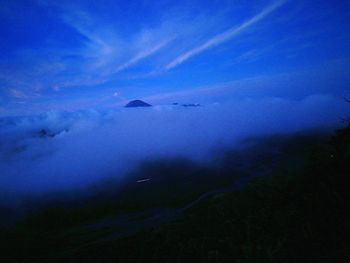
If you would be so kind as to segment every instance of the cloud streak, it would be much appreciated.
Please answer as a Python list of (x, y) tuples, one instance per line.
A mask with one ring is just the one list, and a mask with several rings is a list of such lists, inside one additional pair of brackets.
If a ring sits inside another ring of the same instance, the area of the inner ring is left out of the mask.
[(165, 70), (169, 70), (183, 63), (192, 57), (201, 53), (213, 47), (229, 40), (260, 21), (271, 13), (279, 8), (285, 4), (288, 0), (281, 0), (271, 4), (264, 9), (258, 14), (243, 23), (237, 27), (235, 26), (219, 34), (208, 40), (203, 44), (192, 49), (182, 54), (165, 66)]
[(166, 40), (148, 49), (142, 51), (135, 56), (131, 59), (118, 67), (117, 68), (115, 72), (116, 73), (120, 72), (136, 64), (142, 60), (156, 53), (166, 46), (170, 41), (171, 40)]

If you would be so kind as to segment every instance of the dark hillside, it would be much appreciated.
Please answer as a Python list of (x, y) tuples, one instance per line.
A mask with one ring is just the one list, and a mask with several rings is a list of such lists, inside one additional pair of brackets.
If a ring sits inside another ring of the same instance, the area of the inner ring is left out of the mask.
[[(81, 207), (65, 208), (54, 208), (32, 216), (9, 229), (2, 229), (2, 262), (209, 262), (343, 262), (350, 259), (350, 246), (349, 185), (348, 181), (350, 154), (350, 126), (337, 131), (332, 138), (305, 136), (288, 139), (284, 136), (279, 136), (262, 141), (253, 151), (249, 147), (240, 153), (233, 152), (223, 157), (219, 168), (204, 168), (182, 159), (168, 161), (164, 160), (147, 163), (132, 175), (123, 191), (108, 197), (118, 197), (115, 202), (104, 198)], [(238, 178), (245, 178), (255, 171), (257, 178), (246, 187), (226, 188), (234, 182), (243, 182)]]

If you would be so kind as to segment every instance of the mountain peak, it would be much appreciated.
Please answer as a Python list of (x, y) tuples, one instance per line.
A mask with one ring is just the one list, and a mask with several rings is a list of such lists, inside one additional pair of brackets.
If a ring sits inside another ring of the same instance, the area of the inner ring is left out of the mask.
[(131, 101), (124, 106), (126, 107), (149, 107), (153, 106), (141, 100), (133, 100)]

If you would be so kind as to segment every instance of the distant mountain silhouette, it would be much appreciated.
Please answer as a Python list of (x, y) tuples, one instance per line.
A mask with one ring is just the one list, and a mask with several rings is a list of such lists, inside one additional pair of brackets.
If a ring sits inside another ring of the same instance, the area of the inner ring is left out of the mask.
[(132, 101), (131, 101), (124, 106), (126, 107), (149, 107), (153, 106), (141, 100), (134, 100)]
[(53, 138), (58, 135), (64, 132), (69, 132), (69, 129), (65, 128), (67, 129), (65, 129), (58, 131), (53, 131), (46, 129), (42, 129), (38, 132), (38, 136), (41, 138)]
[(183, 107), (198, 107), (202, 105), (199, 104), (189, 103), (191, 104), (182, 104)]

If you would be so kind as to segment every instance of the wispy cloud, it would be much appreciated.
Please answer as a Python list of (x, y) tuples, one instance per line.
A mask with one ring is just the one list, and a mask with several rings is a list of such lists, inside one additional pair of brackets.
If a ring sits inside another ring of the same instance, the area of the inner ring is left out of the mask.
[(27, 98), (27, 94), (26, 96), (22, 91), (15, 89), (10, 89), (9, 92), (11, 96), (18, 99), (22, 99)]
[[(269, 96), (290, 97), (294, 96), (297, 98), (308, 96), (315, 94), (335, 94), (340, 98), (350, 96), (346, 88), (350, 82), (350, 77), (346, 69), (350, 67), (350, 58), (345, 59), (335, 60), (328, 61), (322, 64), (303, 68), (295, 71), (283, 72), (275, 74), (260, 74), (252, 77), (242, 78), (224, 82), (220, 82), (207, 85), (181, 89), (176, 91), (164, 92), (143, 97), (142, 99), (151, 103), (166, 103), (179, 102), (202, 103), (217, 101), (226, 101), (232, 99), (236, 100), (240, 98), (247, 98), (259, 96)], [(343, 81), (334, 86), (331, 86), (339, 79)], [(300, 87), (314, 87), (311, 89), (304, 89)], [(333, 87), (330, 93), (329, 86)]]
[(165, 66), (165, 70), (169, 70), (183, 63), (192, 57), (201, 53), (208, 49), (227, 41), (234, 37), (248, 28), (259, 22), (271, 13), (285, 4), (288, 0), (280, 0), (271, 4), (264, 9), (258, 14), (243, 23), (237, 27), (235, 26), (219, 34), (208, 40), (204, 43), (182, 54)]
[[(35, 0), (45, 8), (52, 8), (57, 11), (52, 18), (53, 22), (57, 19), (59, 28), (68, 27), (74, 43), (71, 48), (61, 45), (61, 38), (48, 37), (45, 48), (21, 50), (19, 59), (13, 62), (15, 70), (8, 70), (6, 65), (4, 72), (10, 71), (3, 74), (6, 78), (0, 77), (0, 84), (8, 89), (13, 88), (22, 91), (26, 94), (31, 94), (34, 88), (42, 90), (46, 94), (72, 88), (101, 86), (110, 82), (132, 81), (158, 75), (158, 69), (163, 67), (169, 61), (185, 50), (196, 45), (207, 35), (222, 29), (222, 25), (226, 23), (226, 17), (215, 15), (210, 17), (200, 12), (195, 14), (185, 11), (180, 12), (167, 10), (167, 16), (160, 16), (156, 23), (150, 25), (132, 26), (126, 30), (131, 32), (125, 33), (119, 22), (128, 22), (121, 17), (117, 24), (114, 20), (106, 19), (107, 15), (102, 15), (83, 5), (47, 0)], [(11, 94), (3, 92), (5, 96), (15, 97)], [(116, 10), (111, 10), (111, 14)]]
[(115, 71), (115, 73), (117, 73), (122, 71), (136, 64), (142, 60), (156, 53), (164, 47), (170, 42), (170, 40), (166, 40), (154, 46), (149, 48), (150, 49), (143, 50), (135, 56), (125, 63), (119, 66)]
[[(9, 94), (11, 98), (13, 98), (17, 100), (25, 100), (30, 99), (37, 98), (41, 96), (39, 93), (34, 93), (28, 94), (20, 90), (15, 88), (12, 88), (8, 90), (8, 94)], [(18, 101), (17, 102), (18, 104)]]

